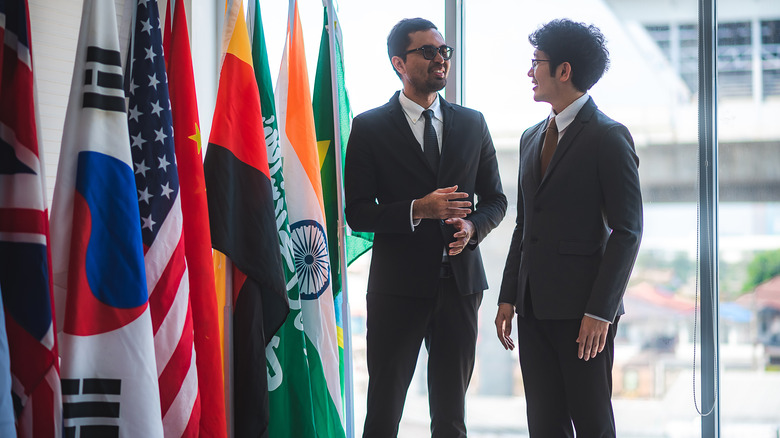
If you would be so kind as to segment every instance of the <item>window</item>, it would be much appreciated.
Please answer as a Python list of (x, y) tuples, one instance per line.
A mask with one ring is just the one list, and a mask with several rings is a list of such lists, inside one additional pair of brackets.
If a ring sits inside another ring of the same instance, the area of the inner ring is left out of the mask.
[(718, 46), (717, 50), (718, 58), (718, 74), (719, 96), (724, 97), (752, 96), (752, 55), (751, 22), (737, 22), (735, 23), (719, 23), (718, 28)]
[(761, 58), (763, 86), (763, 97), (780, 95), (780, 20), (768, 20), (766, 21), (761, 21)]

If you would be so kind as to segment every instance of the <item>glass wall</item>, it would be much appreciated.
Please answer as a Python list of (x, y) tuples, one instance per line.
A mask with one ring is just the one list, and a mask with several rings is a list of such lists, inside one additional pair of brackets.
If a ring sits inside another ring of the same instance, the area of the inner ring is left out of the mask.
[(720, 0), (718, 4), (718, 145), (720, 185), (720, 227), (718, 237), (720, 248), (720, 286), (721, 436), (726, 438), (751, 437), (776, 437), (780, 432), (780, 171), (780, 128), (777, 123), (780, 112), (780, 91), (778, 71), (780, 67), (780, 3), (769, 1), (748, 3), (731, 0)]
[[(613, 64), (607, 74), (590, 92), (600, 109), (629, 128), (636, 141), (645, 209), (645, 230), (640, 253), (625, 298), (626, 314), (620, 321), (614, 371), (614, 404), (619, 437), (701, 437), (700, 411), (707, 412), (711, 406), (702, 406), (701, 383), (700, 286), (697, 280), (698, 246), (698, 21), (696, 0), (648, 2), (639, 0), (555, 1), (539, 10), (513, 1), (467, 2), (465, 104), (484, 112), (500, 154), (502, 177), (511, 205), (505, 222), (483, 243), (490, 263), (491, 291), (484, 298), (478, 368), (469, 399), (470, 431), (495, 436), (527, 436), (522, 383), (516, 354), (503, 351), (495, 339), (493, 323), (496, 293), (516, 210), (517, 146), (522, 131), (547, 116), (549, 105), (532, 102), (530, 79), (526, 76), (532, 51), (526, 36), (537, 26), (553, 18), (566, 17), (600, 26), (607, 38)], [(780, 284), (780, 205), (780, 126), (776, 123), (780, 102), (777, 89), (780, 3), (769, 1), (743, 2), (724, 0), (718, 4), (718, 119), (719, 139), (720, 361), (721, 437), (776, 437), (780, 431)]]
[[(511, 203), (507, 219), (491, 237), (497, 249), (491, 255), (495, 264), (502, 265), (515, 216), (518, 143), (523, 130), (543, 119), (551, 111), (548, 104), (533, 102), (528, 72), (532, 50), (526, 36), (538, 26), (554, 18), (565, 17), (599, 26), (607, 38), (612, 67), (590, 93), (601, 110), (630, 129), (636, 144), (643, 195), (645, 228), (641, 249), (625, 298), (626, 313), (620, 320), (615, 354), (613, 403), (620, 437), (699, 437), (701, 425), (694, 404), (692, 390), (694, 303), (696, 294), (697, 202), (697, 4), (695, 0), (650, 2), (626, 0), (605, 1), (557, 1), (538, 10), (509, 1), (468, 4), (466, 38), (466, 105), (484, 111), (502, 158), (502, 178)], [(478, 377), (473, 389), (472, 405), (491, 404), (494, 413), (483, 421), (470, 417), (474, 426), (505, 436), (528, 437), (522, 381), (516, 353), (507, 353), (499, 346), (494, 334), (495, 294), (485, 296)], [(490, 280), (494, 289), (500, 284), (500, 265), (496, 276)]]
[[(516, 215), (518, 144), (523, 130), (546, 117), (550, 106), (532, 101), (531, 82), (527, 75), (533, 50), (526, 37), (538, 26), (553, 18), (566, 17), (600, 26), (607, 37), (613, 65), (605, 76), (590, 92), (601, 110), (629, 128), (636, 142), (644, 201), (645, 229), (640, 254), (625, 297), (626, 315), (620, 320), (614, 371), (614, 405), (619, 437), (701, 437), (701, 399), (701, 337), (695, 332), (697, 301), (701, 299), (697, 281), (698, 121), (698, 0), (554, 0), (541, 7), (511, 0), (466, 1), (465, 38), (464, 104), (484, 113), (498, 151), (501, 176), (510, 204), (505, 221), (481, 244), (491, 290), (486, 291), (481, 312), (477, 367), (468, 396), (467, 419), (470, 437), (528, 437), (523, 386), (516, 352), (505, 352), (496, 340), (493, 322), (501, 276)], [(780, 123), (780, 2), (720, 0), (718, 22), (720, 207), (719, 211), (720, 293), (721, 432), (723, 437), (777, 437), (780, 418), (780, 280), (766, 282), (780, 273)], [(386, 57), (385, 37), (394, 23), (403, 17), (421, 16), (433, 20), (444, 32), (444, 1), (423, 2), (408, 0), (368, 3), (358, 0), (339, 0), (339, 14), (343, 27), (347, 86), (355, 115), (383, 103), (401, 86)], [(352, 314), (356, 435), (361, 435), (367, 384), (365, 365), (364, 298), (370, 255), (366, 255), (349, 268), (349, 289)], [(426, 357), (423, 349), (407, 400), (399, 437), (427, 436), (429, 420), (425, 377)], [(301, 8), (312, 82), (322, 16), (316, 8)], [(260, 2), (267, 24), (283, 21), (287, 10), (265, 0)], [(281, 47), (285, 28), (266, 28), (270, 47)], [(280, 54), (271, 53), (272, 67)], [(777, 268), (767, 273), (766, 264)]]

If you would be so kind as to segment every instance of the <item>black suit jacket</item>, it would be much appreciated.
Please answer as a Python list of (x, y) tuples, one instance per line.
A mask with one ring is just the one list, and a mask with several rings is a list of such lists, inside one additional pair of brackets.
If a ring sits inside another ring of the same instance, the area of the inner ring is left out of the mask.
[(458, 185), (458, 192), (466, 192), (475, 207), (468, 217), (475, 226), (474, 243), (458, 255), (449, 257), (460, 294), (478, 293), (488, 287), (478, 244), (503, 219), (507, 204), (501, 185), (494, 146), (483, 116), (479, 112), (449, 103), (439, 97), (444, 121), (443, 141), (438, 176), (430, 167), (410, 128), (396, 93), (387, 104), (359, 115), (353, 120), (345, 161), (345, 185), (346, 217), (351, 229), (375, 233), (367, 293), (413, 296), (434, 295), (438, 281), (443, 250), (455, 231), (440, 220), (424, 219), (413, 231), (410, 222), (410, 209), (412, 200), (421, 198), (438, 188)]
[(515, 304), (518, 314), (524, 315), (525, 296), (529, 285), (534, 314), (540, 319), (580, 319), (587, 313), (612, 321), (623, 312), (622, 299), (640, 244), (643, 220), (638, 171), (638, 161), (631, 136), (626, 127), (612, 120), (599, 110), (591, 97), (581, 109), (559, 142), (546, 174), (541, 176), (540, 157), (547, 121), (543, 121), (525, 131), (521, 138), (516, 225), (503, 276), (499, 302)]

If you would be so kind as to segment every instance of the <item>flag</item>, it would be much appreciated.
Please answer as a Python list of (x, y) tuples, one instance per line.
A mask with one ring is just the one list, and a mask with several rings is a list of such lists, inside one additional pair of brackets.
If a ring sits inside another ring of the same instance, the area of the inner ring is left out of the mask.
[[(373, 233), (351, 232), (344, 222), (342, 194), (342, 172), (352, 115), (345, 86), (341, 47), (340, 27), (334, 11), (326, 6), (324, 10), (324, 23), (321, 37), (318, 62), (314, 85), (313, 105), (325, 210), (329, 248), (331, 256), (336, 323), (338, 332), (341, 385), (342, 396), (347, 401), (346, 408), (350, 414), (349, 395), (352, 390), (348, 374), (351, 370), (351, 348), (347, 347), (345, 357), (345, 341), (350, 342), (349, 321), (344, 321), (343, 306), (347, 298), (343, 286), (347, 279), (342, 277), (342, 261), (338, 246), (344, 245), (347, 266), (371, 248), (373, 240)], [(345, 231), (344, 242), (340, 241), (339, 229), (343, 227)], [(335, 104), (333, 97), (334, 76), (337, 93), (337, 98)], [(331, 38), (333, 38), (334, 55), (331, 56)], [(338, 117), (334, 119), (334, 108), (338, 108)], [(330, 11), (333, 26), (328, 26)], [(336, 123), (338, 123), (338, 142), (336, 136)]]
[(310, 370), (315, 419), (318, 432), (330, 437), (345, 436), (339, 369), (338, 344), (325, 218), (320, 170), (301, 25), (296, 0), (290, 2), (288, 33), (276, 90), (278, 118), (286, 192), (294, 195), (289, 198), (288, 211), (302, 306), (304, 330), (309, 346), (307, 350)]
[(154, 337), (155, 353), (164, 433), (166, 437), (197, 437), (201, 413), (190, 301), (188, 269), (185, 258), (185, 247), (178, 172), (175, 154), (172, 122), (157, 0), (141, 0), (136, 3), (131, 39), (126, 86), (128, 98), (128, 124), (140, 216), (138, 221), (143, 242), (146, 279)]
[[(322, 181), (329, 241), (332, 251), (336, 251), (338, 240), (337, 228), (339, 215), (339, 208), (343, 210), (343, 206), (338, 203), (338, 192), (342, 190), (342, 179), (337, 176), (339, 169), (343, 169), (347, 143), (351, 126), (352, 114), (345, 85), (340, 27), (334, 11), (330, 11), (333, 15), (336, 28), (334, 34), (335, 56), (331, 58), (329, 40), (328, 11), (326, 7), (324, 15), (325, 24), (323, 28), (313, 94), (313, 104), (318, 147), (321, 166)], [(352, 231), (347, 226), (345, 235), (346, 239), (346, 261), (349, 265), (372, 248), (373, 240), (373, 233)], [(333, 111), (332, 84), (334, 74), (338, 93), (338, 119), (340, 146), (340, 153), (336, 148)], [(335, 277), (340, 271), (340, 260), (332, 261), (332, 269), (334, 273), (334, 292), (337, 296), (341, 291), (341, 279)], [(335, 61), (335, 66), (331, 66), (331, 59)], [(340, 168), (335, 164), (340, 160)]]
[[(8, 340), (6, 334), (4, 308), (2, 300), (0, 300), (0, 436), (12, 437), (17, 435), (15, 424), (13, 403), (11, 395), (12, 393), (12, 380), (10, 366), (10, 358)], [(2, 290), (0, 286), (0, 294), (2, 294)]]
[(306, 354), (306, 338), (302, 329), (306, 322), (302, 320), (300, 293), (293, 256), (293, 249), (288, 218), (281, 152), (272, 84), (259, 4), (259, 0), (251, 0), (248, 24), (252, 41), (252, 54), (256, 80), (259, 90), (265, 138), (275, 206), (276, 223), (287, 289), (287, 296), (290, 303), (290, 311), (284, 323), (266, 348), (269, 394), (270, 418), (275, 419), (269, 425), (269, 437), (316, 437), (309, 370)]
[[(186, 260), (188, 271), (198, 378), (201, 408), (200, 435), (215, 438), (226, 437), (226, 426), (221, 341), (215, 283), (202, 155), (200, 129), (191, 54), (184, 2), (176, 1), (172, 20), (166, 19), (164, 46), (174, 131), (174, 141), (179, 178)], [(169, 0), (167, 17), (171, 17)]]
[(58, 357), (58, 346), (56, 341), (51, 284), (48, 210), (46, 203), (44, 168), (37, 133), (29, 14), (26, 0), (13, 0), (0, 2), (0, 109), (0, 216), (0, 287), (5, 310), (5, 322), (2, 326), (3, 337), (7, 335), (11, 373), (13, 377), (13, 400), (16, 407), (16, 425), (19, 437), (61, 437), (61, 404)]
[(73, 77), (66, 114), (52, 210), (52, 256), (60, 351), (65, 436), (102, 435), (124, 437), (161, 437), (163, 432), (151, 316), (149, 309), (138, 201), (131, 155), (115, 7), (113, 1), (84, 0)]
[(205, 160), (205, 170), (212, 243), (213, 247), (230, 258), (234, 267), (232, 298), (232, 352), (230, 373), (233, 377), (233, 426), (236, 436), (260, 436), (268, 431), (268, 380), (265, 371), (265, 348), (284, 321), (289, 311), (275, 221), (273, 195), (262, 124), (259, 94), (254, 76), (250, 45), (241, 0), (234, 0), (227, 11), (223, 42), (224, 52), (210, 138)]

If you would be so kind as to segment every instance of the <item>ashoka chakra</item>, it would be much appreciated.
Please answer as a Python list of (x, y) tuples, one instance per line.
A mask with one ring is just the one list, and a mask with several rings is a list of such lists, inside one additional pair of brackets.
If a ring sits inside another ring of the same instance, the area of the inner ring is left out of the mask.
[(330, 284), (330, 267), (326, 235), (321, 225), (317, 222), (310, 220), (302, 220), (291, 225), (291, 237), (293, 249), (293, 255), (300, 291), (300, 298), (307, 300), (317, 299), (327, 288)]

